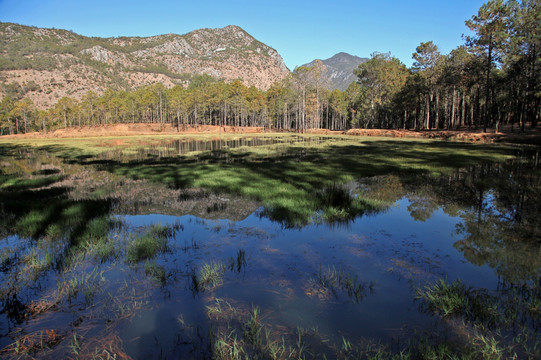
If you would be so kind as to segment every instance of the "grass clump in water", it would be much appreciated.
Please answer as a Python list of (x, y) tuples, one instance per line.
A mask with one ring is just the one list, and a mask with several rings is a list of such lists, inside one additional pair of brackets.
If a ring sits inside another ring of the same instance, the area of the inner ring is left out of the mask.
[(331, 292), (337, 299), (339, 295), (339, 290), (343, 290), (354, 303), (358, 303), (364, 299), (370, 293), (374, 291), (374, 282), (364, 282), (359, 279), (358, 276), (346, 272), (340, 268), (337, 270), (334, 266), (324, 269), (320, 268), (319, 272), (315, 281), (316, 284)]
[(146, 275), (149, 276), (163, 285), (166, 282), (167, 278), (165, 270), (163, 266), (159, 265), (154, 261), (146, 261), (144, 265), (144, 270)]
[(191, 278), (191, 288), (194, 293), (211, 289), (221, 286), (223, 284), (223, 280), (225, 273), (225, 266), (220, 263), (206, 263), (200, 268), (199, 272), (193, 271)]
[(102, 270), (101, 272), (94, 269), (93, 272), (76, 274), (69, 272), (63, 277), (58, 280), (56, 296), (57, 300), (64, 299), (71, 303), (81, 292), (84, 296), (85, 302), (89, 304), (92, 303), (94, 296), (98, 291), (101, 284), (105, 282)]
[(85, 246), (87, 254), (95, 261), (100, 263), (104, 263), (110, 260), (116, 259), (120, 255), (120, 251), (115, 245), (114, 241), (106, 237), (102, 237), (94, 241), (88, 241)]
[(262, 331), (263, 327), (260, 321), (260, 311), (258, 307), (253, 307), (249, 320), (245, 323), (244, 330), (244, 336), (247, 341), (251, 344), (257, 347), (262, 345)]
[(468, 287), (459, 279), (451, 283), (444, 279), (440, 279), (436, 284), (426, 286), (422, 289), (417, 289), (417, 298), (423, 300), (426, 307), (430, 312), (439, 314), (443, 317), (462, 316), (467, 320), (474, 321), (480, 321), (487, 325), (493, 325), (500, 321), (501, 315), (498, 302), (496, 298), (483, 289), (475, 289)]
[(127, 257), (128, 262), (133, 263), (139, 262), (145, 260), (151, 259), (157, 256), (158, 254), (166, 252), (168, 249), (168, 239), (173, 233), (172, 228), (159, 225), (152, 225), (149, 231), (142, 235), (136, 236), (135, 238), (128, 248)]
[(541, 357), (541, 340), (538, 335), (538, 330), (541, 325), (541, 320), (535, 310), (531, 312), (541, 301), (541, 288), (535, 284), (500, 284), (496, 294), (490, 293), (487, 289), (467, 287), (461, 280), (456, 280), (450, 283), (445, 279), (439, 279), (436, 283), (417, 290), (417, 299), (422, 300), (421, 309), (440, 316), (446, 321), (455, 318), (461, 319), (463, 331), (467, 332), (472, 338), (471, 343), (463, 346), (459, 349), (452, 349), (456, 353), (467, 354), (467, 358), (485, 358), (489, 359), (520, 358), (532, 359)]
[(422, 289), (417, 289), (417, 298), (425, 300), (428, 307), (432, 312), (437, 312), (445, 317), (453, 315), (464, 315), (469, 311), (470, 305), (471, 289), (467, 288), (459, 279), (450, 284), (444, 279), (440, 279), (435, 285), (429, 285)]

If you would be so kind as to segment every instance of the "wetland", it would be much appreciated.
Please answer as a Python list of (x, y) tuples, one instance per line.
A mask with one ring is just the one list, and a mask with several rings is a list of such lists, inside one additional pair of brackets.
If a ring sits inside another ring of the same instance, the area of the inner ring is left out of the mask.
[(0, 145), (0, 355), (6, 358), (203, 358), (226, 359), (249, 358), (278, 359), (300, 358), (387, 359), (446, 358), (540, 358), (541, 352), (540, 326), (541, 322), (541, 173), (539, 147), (416, 139), (365, 138), (342, 136), (260, 135), (164, 136), (47, 140), (3, 140)]

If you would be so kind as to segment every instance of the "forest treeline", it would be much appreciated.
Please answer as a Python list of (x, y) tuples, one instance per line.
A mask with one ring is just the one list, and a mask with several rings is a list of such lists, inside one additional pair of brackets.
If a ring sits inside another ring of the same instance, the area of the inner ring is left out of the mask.
[(540, 118), (541, 82), (541, 0), (492, 0), (484, 4), (474, 16), (465, 23), (474, 35), (465, 37), (464, 44), (444, 56), (432, 41), (421, 43), (413, 54), (413, 66), (408, 68), (389, 53), (375, 53), (355, 70), (357, 78), (345, 91), (327, 90), (325, 68), (319, 61), (312, 67), (298, 67), (287, 77), (264, 91), (245, 86), (239, 79), (229, 84), (206, 75), (195, 76), (188, 87), (177, 85), (171, 88), (157, 84), (130, 91), (106, 90), (101, 96), (90, 90), (79, 100), (65, 96), (48, 110), (37, 110), (30, 99), (22, 96), (15, 83), (0, 102), (0, 134), (8, 134), (51, 130), (76, 126), (139, 122), (174, 124), (179, 130), (188, 125), (255, 126), (278, 130), (304, 131), (313, 128), (344, 130), (351, 128), (452, 129), (467, 126), (478, 128), (498, 127), (502, 124), (513, 124), (524, 130), (525, 124), (535, 127)]

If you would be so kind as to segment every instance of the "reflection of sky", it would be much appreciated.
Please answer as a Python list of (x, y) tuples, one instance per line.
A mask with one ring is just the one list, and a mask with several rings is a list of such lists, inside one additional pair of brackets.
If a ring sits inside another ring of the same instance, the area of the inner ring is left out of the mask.
[[(336, 334), (340, 332), (384, 338), (391, 338), (393, 331), (405, 324), (422, 326), (428, 319), (417, 311), (411, 280), (415, 286), (421, 286), (442, 276), (452, 280), (460, 278), (469, 286), (495, 288), (497, 279), (489, 266), (477, 267), (467, 262), (452, 245), (457, 239), (455, 228), (460, 218), (450, 217), (439, 207), (424, 221), (415, 221), (408, 212), (409, 200), (403, 198), (385, 212), (358, 218), (346, 226), (330, 226), (323, 224), (314, 224), (298, 229), (285, 229), (279, 224), (254, 214), (239, 222), (224, 220), (204, 220), (191, 216), (142, 215), (121, 217), (131, 227), (144, 227), (153, 224), (182, 224), (183, 230), (177, 231), (173, 256), (178, 264), (196, 267), (205, 262), (218, 261), (227, 263), (227, 258), (234, 258), (238, 248), (245, 249), (247, 256), (247, 266), (242, 273), (234, 276), (227, 272), (224, 286), (218, 290), (217, 296), (224, 296), (272, 310), (269, 320), (285, 325), (310, 327), (317, 326), (321, 333)], [(321, 269), (341, 269), (364, 282), (375, 282), (374, 293), (367, 295), (358, 305), (351, 301), (345, 292), (338, 291), (338, 297), (325, 301), (303, 294), (311, 278), (315, 279)], [(182, 252), (177, 249), (184, 249), (195, 241), (198, 248)], [(295, 295), (286, 296), (288, 291)]]

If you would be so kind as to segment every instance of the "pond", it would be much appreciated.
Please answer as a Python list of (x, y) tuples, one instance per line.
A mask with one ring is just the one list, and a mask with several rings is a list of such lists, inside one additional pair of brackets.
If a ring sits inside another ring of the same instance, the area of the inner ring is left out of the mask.
[[(541, 313), (541, 235), (540, 220), (541, 178), (535, 152), (517, 151), (507, 161), (481, 161), (438, 174), (424, 171), (399, 171), (356, 177), (347, 181), (332, 181), (313, 193), (309, 216), (241, 193), (218, 191), (211, 186), (173, 186), (179, 181), (156, 181), (152, 172), (138, 177), (124, 169), (137, 167), (139, 175), (149, 167), (194, 166), (235, 162), (254, 164), (240, 152), (229, 152), (228, 147), (266, 146), (293, 142), (262, 139), (223, 146), (178, 141), (159, 144), (164, 160), (156, 159), (156, 146), (125, 155), (114, 151), (72, 162), (45, 151), (26, 148), (4, 148), (2, 162), (0, 253), (0, 350), (2, 357), (77, 358), (290, 358), (391, 358), (402, 352), (413, 358), (432, 354), (467, 354), (471, 357), (516, 354), (529, 359), (539, 356)], [(309, 144), (296, 144), (296, 148), (281, 151), (270, 163), (287, 164), (295, 155), (312, 160)], [(204, 150), (204, 154), (181, 160), (174, 156)], [(295, 187), (310, 187), (297, 180)], [(315, 146), (327, 140), (317, 137)]]

